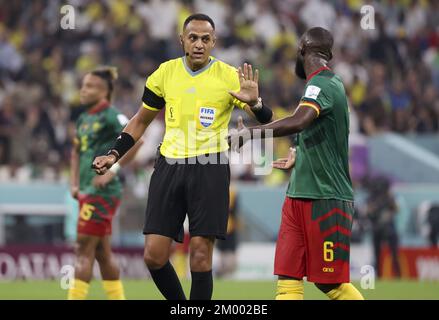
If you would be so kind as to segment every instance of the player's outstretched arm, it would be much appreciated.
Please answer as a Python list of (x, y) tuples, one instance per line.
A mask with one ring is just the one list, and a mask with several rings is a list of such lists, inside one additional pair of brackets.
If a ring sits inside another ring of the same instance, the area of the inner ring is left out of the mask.
[(272, 130), (273, 137), (280, 137), (289, 135), (303, 131), (306, 128), (311, 124), (318, 115), (314, 108), (298, 107), (293, 115), (277, 120), (265, 125), (252, 127), (248, 129), (253, 133), (257, 130), (261, 130), (261, 137), (264, 138), (265, 134), (268, 130)]
[[(99, 156), (94, 159), (92, 166), (96, 173), (102, 175), (109, 169), (131, 149), (141, 137), (149, 125), (157, 115), (158, 111), (149, 110), (141, 106), (136, 114), (131, 118), (119, 137), (117, 139), (112, 149), (110, 149), (107, 155)], [(128, 158), (123, 162), (127, 162)]]
[[(309, 126), (318, 115), (314, 108), (298, 107), (293, 115), (280, 119), (264, 125), (252, 127), (244, 127), (236, 132), (230, 133), (227, 137), (231, 149), (236, 151), (244, 145), (246, 141), (250, 140), (257, 136), (263, 139), (267, 136), (270, 137), (280, 137), (289, 135), (300, 132)], [(254, 133), (259, 132), (257, 135)]]

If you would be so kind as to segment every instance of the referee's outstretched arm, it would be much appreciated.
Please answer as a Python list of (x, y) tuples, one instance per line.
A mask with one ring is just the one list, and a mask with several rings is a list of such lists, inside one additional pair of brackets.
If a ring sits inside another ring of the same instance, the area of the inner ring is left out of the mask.
[(129, 151), (143, 135), (146, 129), (153, 120), (159, 111), (151, 110), (141, 106), (138, 111), (130, 120), (117, 139), (113, 148), (109, 151), (107, 155), (99, 156), (94, 159), (92, 166), (96, 173), (102, 175), (115, 163)]
[(149, 125), (155, 118), (159, 111), (150, 110), (141, 106), (138, 111), (130, 120), (122, 132), (128, 134), (133, 138), (134, 142), (137, 142), (143, 135), (146, 129)]

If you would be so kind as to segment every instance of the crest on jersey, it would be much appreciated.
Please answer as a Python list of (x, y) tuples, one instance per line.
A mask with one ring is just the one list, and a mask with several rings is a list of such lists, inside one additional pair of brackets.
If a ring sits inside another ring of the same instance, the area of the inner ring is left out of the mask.
[(216, 112), (215, 108), (209, 107), (200, 107), (199, 116), (199, 120), (202, 126), (206, 128), (210, 126), (211, 126), (214, 121), (215, 117), (215, 112)]

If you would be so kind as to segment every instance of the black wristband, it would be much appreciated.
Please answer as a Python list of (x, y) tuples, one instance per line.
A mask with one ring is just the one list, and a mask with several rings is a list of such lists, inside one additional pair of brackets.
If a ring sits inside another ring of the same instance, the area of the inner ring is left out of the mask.
[(260, 123), (265, 124), (270, 122), (272, 118), (273, 114), (272, 110), (264, 105), (263, 101), (262, 103), (262, 107), (259, 109), (252, 109), (252, 111), (254, 114), (256, 118)]
[(108, 153), (108, 154), (112, 154), (116, 156), (116, 161), (117, 161), (122, 157), (123, 157), (126, 152), (133, 146), (134, 146), (135, 142), (134, 138), (129, 134), (125, 132), (122, 132), (117, 139), (116, 142), (112, 148)]

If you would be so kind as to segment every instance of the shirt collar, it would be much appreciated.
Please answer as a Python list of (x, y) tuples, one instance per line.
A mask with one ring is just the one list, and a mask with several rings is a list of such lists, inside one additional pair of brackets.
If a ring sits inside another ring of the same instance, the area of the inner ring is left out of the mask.
[(90, 114), (95, 114), (102, 111), (106, 109), (110, 106), (110, 103), (106, 100), (105, 100), (101, 102), (92, 107), (87, 111), (89, 115)]
[(324, 70), (332, 70), (328, 67), (326, 66), (322, 66), (324, 67), (321, 67), (316, 70), (309, 75), (306, 80), (307, 80), (307, 82), (311, 80), (311, 78), (318, 74), (319, 73)]
[(208, 64), (202, 68), (196, 71), (192, 71), (188, 66), (186, 62), (186, 56), (182, 56), (183, 64), (186, 70), (191, 76), (195, 76), (201, 73), (209, 68), (216, 60), (214, 57), (210, 56), (210, 60)]

